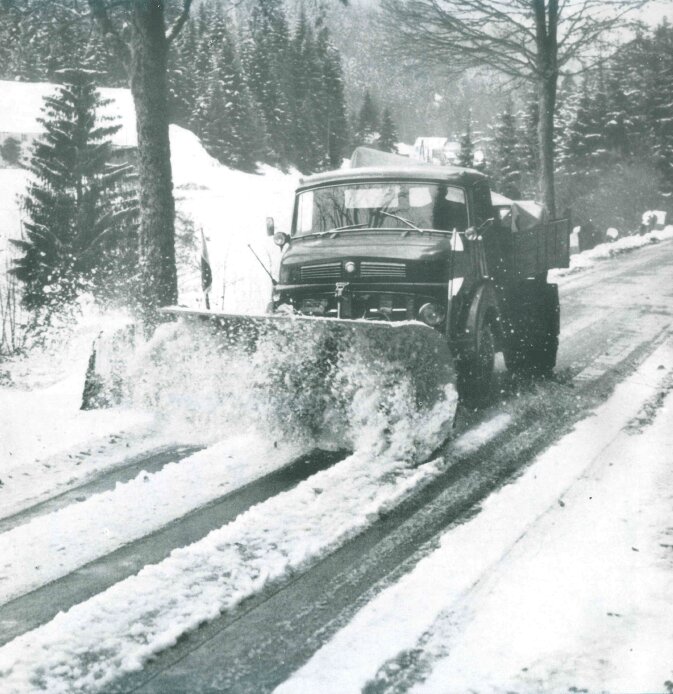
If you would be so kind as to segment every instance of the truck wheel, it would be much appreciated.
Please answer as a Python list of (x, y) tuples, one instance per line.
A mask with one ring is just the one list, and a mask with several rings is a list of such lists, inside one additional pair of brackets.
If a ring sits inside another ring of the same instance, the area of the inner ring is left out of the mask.
[(505, 363), (509, 371), (519, 374), (539, 376), (546, 376), (550, 375), (556, 363), (558, 349), (559, 317), (560, 310), (557, 285), (544, 284), (540, 292), (540, 286), (530, 285), (527, 289), (512, 321), (514, 332), (504, 350)]
[(492, 329), (485, 316), (481, 316), (478, 325), (476, 340), (476, 348), (474, 352), (459, 359), (457, 363), (457, 379), (458, 393), (461, 401), (468, 406), (479, 406), (485, 403), (489, 395), (494, 368), (495, 352), (495, 342)]

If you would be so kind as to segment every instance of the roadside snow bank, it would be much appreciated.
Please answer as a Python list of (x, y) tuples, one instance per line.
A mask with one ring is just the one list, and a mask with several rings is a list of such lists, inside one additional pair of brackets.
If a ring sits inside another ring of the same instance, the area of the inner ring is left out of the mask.
[[(673, 506), (673, 396), (668, 396), (653, 424), (641, 432), (622, 432), (593, 460), (583, 476), (563, 494), (563, 506), (556, 503), (483, 580), (457, 611), (440, 616), (423, 646), (431, 661), (439, 657), (428, 680), (412, 691), (433, 693), (442, 691), (447, 680), (460, 691), (518, 692), (662, 692), (665, 681), (673, 679), (673, 580), (671, 510)], [(569, 450), (571, 456), (582, 452)]]
[(11, 385), (0, 387), (0, 515), (6, 516), (58, 489), (89, 477), (93, 472), (120, 462), (120, 455), (110, 450), (110, 443), (122, 440), (124, 458), (174, 440), (169, 436), (155, 434), (151, 441), (153, 418), (150, 412), (141, 412), (137, 409), (85, 411), (80, 410), (84, 378), (92, 342), (101, 330), (125, 324), (129, 318), (122, 313), (105, 313), (83, 300), (80, 306), (81, 313), (74, 323), (66, 322), (44, 329), (27, 354), (3, 362), (1, 367), (8, 372)]
[(569, 268), (551, 270), (549, 274), (550, 281), (591, 268), (599, 262), (638, 248), (663, 241), (673, 239), (673, 225), (670, 225), (661, 230), (656, 230), (643, 235), (635, 235), (625, 236), (612, 243), (602, 243), (589, 250), (571, 256)]
[[(330, 552), (374, 522), (380, 513), (399, 503), (413, 489), (430, 482), (445, 469), (447, 463), (439, 458), (415, 467), (389, 449), (385, 454), (373, 455), (371, 450), (358, 452), (329, 469), (313, 475), (293, 489), (261, 503), (198, 542), (175, 551), (162, 563), (145, 567), (141, 572), (61, 614), (45, 625), (10, 642), (0, 649), (0, 676), (6, 693), (42, 690), (65, 692), (100, 691), (122, 674), (140, 669), (149, 657), (173, 645), (180, 636), (238, 604), (245, 598)], [(483, 428), (484, 439), (495, 436), (509, 421), (501, 419), (497, 427), (487, 423)], [(422, 435), (432, 439), (432, 426), (444, 421), (443, 413), (435, 412)]]
[(295, 188), (299, 177), (297, 171), (287, 174), (268, 166), (260, 166), (258, 175), (227, 168), (208, 155), (196, 136), (187, 130), (172, 125), (170, 131), (178, 230), (187, 235), (182, 244), (185, 249), (179, 264), (180, 304), (204, 308), (200, 272), (200, 229), (205, 235), (213, 277), (210, 300), (213, 310), (240, 313), (263, 313), (271, 297), (271, 280), (253, 253), (251, 247), (268, 270), (276, 273), (280, 258), (279, 248), (266, 236), (266, 217), (274, 217), (277, 229), (289, 232)]
[(631, 377), (618, 386), (609, 400), (533, 463), (522, 476), (487, 499), (476, 517), (444, 534), (440, 548), (420, 561), (414, 570), (373, 600), (305, 665), (275, 691), (279, 694), (353, 694), (368, 686), (375, 691), (405, 691), (427, 679), (418, 691), (445, 692), (448, 681), (453, 692), (564, 691), (585, 685), (592, 691), (661, 691), (664, 676), (673, 666), (670, 657), (673, 647), (670, 562), (659, 543), (670, 531), (672, 423), (670, 395), (655, 426), (640, 436), (629, 436), (623, 428), (632, 429), (641, 408), (669, 386), (673, 347), (670, 341), (653, 353)]

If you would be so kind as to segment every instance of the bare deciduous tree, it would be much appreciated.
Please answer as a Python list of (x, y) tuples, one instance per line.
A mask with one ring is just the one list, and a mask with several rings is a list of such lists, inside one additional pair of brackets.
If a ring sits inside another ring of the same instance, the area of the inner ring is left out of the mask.
[(538, 93), (540, 118), (538, 127), (540, 194), (550, 214), (555, 214), (553, 125), (559, 76), (575, 74), (587, 63), (600, 58), (600, 47), (613, 31), (625, 25), (628, 13), (646, 4), (648, 0), (383, 0), (382, 4), (400, 41), (401, 49), (409, 55), (427, 62), (439, 62), (452, 71), (462, 71), (485, 66), (506, 76), (535, 83)]
[(177, 282), (175, 256), (175, 209), (172, 188), (172, 174), (170, 156), (168, 105), (167, 59), (170, 42), (179, 34), (189, 16), (192, 0), (182, 0), (182, 9), (171, 26), (166, 25), (165, 0), (87, 0), (91, 15), (105, 36), (113, 45), (126, 66), (135, 107), (138, 143), (138, 168), (140, 191), (140, 267), (143, 304), (147, 319), (152, 322), (158, 307), (177, 303)]

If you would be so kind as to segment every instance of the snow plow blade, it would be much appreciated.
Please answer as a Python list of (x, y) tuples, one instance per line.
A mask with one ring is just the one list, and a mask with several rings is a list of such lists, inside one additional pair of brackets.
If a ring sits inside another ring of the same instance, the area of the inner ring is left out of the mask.
[(435, 401), (446, 385), (456, 383), (451, 353), (445, 337), (426, 324), (416, 321), (347, 320), (286, 314), (242, 315), (172, 308), (161, 309), (161, 313), (174, 316), (183, 321), (200, 323), (216, 334), (224, 350), (235, 349), (254, 353), (264, 347), (271, 347), (286, 358), (292, 353), (306, 357), (310, 352), (313, 357), (320, 356), (332, 365), (345, 350), (357, 351), (374, 369), (402, 365), (407, 373), (412, 375), (417, 388), (417, 400), (425, 406)]
[(422, 323), (349, 320), (276, 314), (266, 315), (236, 315), (168, 308), (161, 312), (177, 319), (161, 325), (147, 342), (131, 326), (99, 339), (94, 346), (85, 384), (83, 408), (106, 407), (124, 403), (163, 412), (180, 409), (180, 418), (198, 423), (218, 409), (221, 421), (235, 419), (264, 421), (274, 430), (293, 436), (345, 432), (345, 439), (353, 440), (352, 431), (367, 429), (375, 417), (382, 431), (393, 431), (396, 422), (421, 422), (430, 412), (435, 423), (441, 416), (451, 423), (456, 406), (455, 375), (448, 344), (441, 334)]

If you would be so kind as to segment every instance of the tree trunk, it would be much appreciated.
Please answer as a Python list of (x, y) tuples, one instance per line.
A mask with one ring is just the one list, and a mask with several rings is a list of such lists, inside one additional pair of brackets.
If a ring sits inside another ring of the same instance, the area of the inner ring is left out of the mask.
[(169, 136), (167, 67), (168, 42), (165, 33), (163, 2), (155, 0), (133, 0), (130, 78), (130, 85), (135, 107), (138, 145), (138, 166), (140, 197), (140, 237), (139, 252), (142, 308), (150, 325), (156, 321), (156, 308), (177, 303), (177, 280), (175, 254), (174, 204)]
[(558, 0), (533, 0), (536, 26), (536, 68), (538, 88), (539, 110), (538, 132), (540, 191), (543, 203), (550, 217), (555, 217), (554, 162), (554, 119), (558, 74), (558, 50), (557, 31), (559, 12)]
[(556, 96), (557, 77), (555, 73), (552, 77), (546, 76), (539, 83), (539, 108), (538, 139), (540, 163), (539, 171), (540, 177), (540, 192), (543, 203), (551, 217), (555, 217), (554, 156), (554, 119)]

